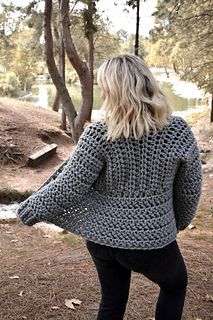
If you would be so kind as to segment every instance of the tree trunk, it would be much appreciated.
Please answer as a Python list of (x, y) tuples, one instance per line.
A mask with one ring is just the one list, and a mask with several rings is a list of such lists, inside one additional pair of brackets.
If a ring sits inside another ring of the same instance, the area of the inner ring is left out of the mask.
[(178, 68), (177, 67), (175, 61), (171, 62), (173, 63), (173, 68), (176, 74), (179, 74)]
[[(52, 110), (58, 112), (60, 107), (60, 96), (58, 91), (56, 90), (55, 98), (52, 106)], [(59, 44), (60, 36), (56, 25), (53, 26), (53, 31), (55, 39)], [(59, 68), (60, 66), (60, 54), (59, 56)]]
[(140, 18), (140, 0), (137, 0), (136, 5), (136, 29), (135, 40), (134, 53), (137, 57), (139, 54), (139, 34)]
[(212, 93), (211, 100), (211, 108), (210, 121), (212, 124), (213, 120), (213, 95)]
[[(93, 33), (90, 33), (88, 40), (89, 40), (89, 48), (88, 61), (89, 69), (91, 80), (92, 91), (91, 96), (91, 103), (93, 107), (93, 98), (94, 100), (93, 94), (94, 78), (94, 40)], [(91, 116), (92, 108), (90, 110), (89, 121), (91, 120)]]
[(57, 90), (56, 93), (54, 101), (52, 106), (52, 110), (58, 112), (59, 111), (60, 103), (60, 96)]
[(63, 79), (59, 73), (58, 69), (57, 69), (53, 53), (53, 40), (51, 26), (52, 4), (52, 0), (45, 0), (44, 21), (44, 27), (45, 47), (46, 61), (49, 72), (53, 82), (57, 89), (59, 93), (64, 110), (68, 119), (71, 131), (72, 136), (74, 141), (77, 142), (78, 138), (78, 135), (75, 130), (74, 123), (75, 118), (77, 115), (73, 104), (70, 96), (66, 87)]
[[(64, 81), (65, 84), (65, 53), (62, 36), (61, 34), (60, 36), (58, 32), (58, 36), (57, 39), (60, 43), (59, 54), (59, 73)], [(52, 108), (52, 110), (58, 112), (60, 108), (61, 104), (60, 94), (59, 93), (57, 89), (55, 99)], [(62, 129), (64, 126), (66, 129), (66, 125), (63, 125), (61, 124)], [(62, 122), (65, 121), (66, 123), (66, 114), (65, 116), (65, 120), (62, 120)], [(62, 104), (62, 108), (63, 110), (63, 106)], [(59, 0), (59, 4), (60, 2), (60, 0)], [(65, 128), (64, 130), (66, 130)]]
[(69, 26), (70, 26), (69, 13), (69, 0), (61, 0), (61, 15), (62, 19), (61, 19), (63, 34), (63, 40), (66, 53), (69, 60), (76, 71), (79, 77), (81, 85), (82, 102), (79, 113), (75, 120), (74, 124), (76, 133), (80, 136), (83, 130), (83, 126), (86, 121), (90, 118), (92, 106), (92, 92), (93, 88), (92, 79), (88, 68), (85, 62), (82, 61), (78, 55), (71, 36)]
[[(61, 36), (60, 54), (60, 63), (59, 65), (60, 69), (60, 73), (65, 83), (65, 53), (63, 41), (62, 35)], [(67, 130), (66, 114), (64, 109), (63, 107), (63, 103), (61, 103), (61, 107), (62, 111), (61, 116), (61, 126), (62, 130)]]
[(62, 106), (61, 122), (61, 129), (63, 130), (67, 130), (66, 115)]
[(164, 67), (164, 68), (167, 78), (169, 78), (169, 72), (168, 72), (166, 67)]
[[(64, 81), (64, 83), (66, 83), (65, 76), (65, 52), (63, 40), (63, 34), (61, 24), (60, 27), (60, 45), (59, 62), (59, 72), (61, 76)], [(63, 107), (63, 104), (60, 98), (61, 109), (62, 108), (61, 123), (61, 127), (64, 131), (65, 130), (67, 129), (66, 119), (66, 115), (65, 111)], [(61, 9), (61, 0), (59, 0), (59, 9), (60, 21), (61, 19), (61, 12), (60, 7)]]

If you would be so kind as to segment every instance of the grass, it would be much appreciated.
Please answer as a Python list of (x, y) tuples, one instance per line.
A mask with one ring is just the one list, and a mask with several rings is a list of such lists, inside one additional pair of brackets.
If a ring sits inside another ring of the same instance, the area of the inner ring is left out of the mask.
[(207, 107), (203, 110), (205, 111), (195, 111), (189, 115), (186, 116), (185, 119), (190, 126), (194, 126), (196, 123), (198, 121), (205, 118), (208, 119), (209, 119), (209, 123), (210, 121), (210, 109), (211, 108)]
[(193, 239), (194, 237), (195, 239), (201, 241), (199, 240), (208, 241), (209, 240), (209, 236), (204, 232), (201, 232), (198, 234), (193, 235)]
[(8, 256), (13, 257), (17, 259), (23, 259), (27, 258), (29, 254), (28, 251), (22, 250), (19, 249), (21, 248), (0, 248), (0, 255), (4, 256)]
[[(209, 214), (212, 218), (213, 216), (213, 207), (211, 207), (209, 211)], [(212, 222), (212, 224), (213, 224), (213, 223)]]
[(28, 252), (23, 250), (20, 251), (20, 249), (17, 253), (17, 257), (16, 255), (17, 259), (21, 260), (27, 258), (28, 256)]
[(65, 234), (67, 235), (63, 235), (62, 238), (62, 242), (68, 244), (70, 246), (74, 246), (79, 244), (82, 243), (82, 239), (79, 237), (73, 234)]

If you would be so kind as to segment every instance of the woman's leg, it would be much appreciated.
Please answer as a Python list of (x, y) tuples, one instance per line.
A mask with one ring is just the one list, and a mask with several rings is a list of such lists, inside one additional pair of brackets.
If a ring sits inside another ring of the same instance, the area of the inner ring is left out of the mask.
[(111, 247), (102, 246), (91, 242), (87, 242), (87, 247), (91, 255), (96, 267), (100, 282), (101, 286), (101, 290), (102, 296), (101, 300), (97, 320), (122, 320), (124, 315), (128, 298), (130, 282), (131, 275), (131, 271), (123, 266), (118, 262), (114, 259)]
[(149, 250), (116, 250), (116, 259), (127, 268), (129, 268), (144, 275), (151, 280), (160, 286), (160, 292), (156, 308), (155, 320), (180, 320), (182, 315), (183, 307), (185, 298), (187, 283), (187, 276), (186, 267), (176, 241), (161, 249)]
[(168, 320), (172, 319), (176, 320), (180, 320), (182, 315), (185, 298), (187, 285), (187, 273), (184, 261), (180, 253), (177, 258), (175, 268), (171, 271), (172, 275), (165, 275), (164, 279), (159, 279), (161, 280), (155, 283), (158, 283), (160, 287), (160, 292), (157, 303), (155, 315), (155, 320)]

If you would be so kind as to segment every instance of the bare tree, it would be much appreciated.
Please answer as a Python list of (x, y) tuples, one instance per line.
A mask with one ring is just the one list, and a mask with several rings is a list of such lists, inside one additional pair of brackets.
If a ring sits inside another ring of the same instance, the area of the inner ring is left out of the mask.
[(140, 18), (140, 0), (136, 0), (136, 29), (135, 40), (134, 53), (137, 57), (139, 54), (139, 34)]
[(137, 57), (139, 54), (139, 36), (140, 20), (140, 1), (142, 0), (127, 0), (126, 4), (134, 9), (136, 8), (136, 27), (135, 40), (134, 49), (134, 53)]
[[(94, 23), (94, 16), (96, 12), (95, 0), (84, 0), (87, 6), (87, 8), (85, 8), (83, 12), (84, 28), (85, 35), (88, 40), (89, 47), (88, 52), (88, 63), (92, 84), (93, 85), (94, 83), (94, 33), (98, 32), (97, 31), (97, 27)], [(92, 92), (92, 104), (93, 102), (93, 90)]]
[(72, 136), (74, 141), (77, 142), (83, 130), (85, 122), (90, 119), (92, 106), (92, 101), (93, 83), (90, 70), (85, 62), (80, 59), (72, 39), (70, 28), (69, 5), (69, 0), (61, 0), (60, 12), (61, 18), (61, 24), (64, 48), (67, 56), (72, 65), (78, 74), (81, 85), (82, 102), (81, 104), (79, 113), (77, 114), (73, 103), (66, 86), (64, 78), (57, 68), (53, 52), (53, 41), (51, 24), (52, 10), (52, 0), (45, 0), (44, 23), (45, 47), (46, 59), (47, 67), (53, 82), (60, 96), (63, 108), (68, 120)]

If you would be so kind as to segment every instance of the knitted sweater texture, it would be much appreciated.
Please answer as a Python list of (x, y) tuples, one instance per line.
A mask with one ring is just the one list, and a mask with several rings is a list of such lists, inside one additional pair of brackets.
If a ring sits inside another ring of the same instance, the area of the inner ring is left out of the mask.
[(23, 223), (30, 226), (41, 221), (47, 221), (97, 243), (113, 247), (131, 249), (152, 249), (161, 248), (174, 241), (178, 230), (182, 230), (189, 225), (195, 214), (201, 192), (202, 176), (201, 163), (197, 143), (189, 126), (181, 117), (171, 116), (166, 126), (156, 133), (145, 134), (141, 139), (137, 140), (131, 137), (127, 139), (121, 138), (114, 141), (107, 141), (105, 136), (107, 129), (104, 122), (96, 122), (86, 128), (78, 143), (75, 151), (38, 190), (20, 205), (17, 212)]

